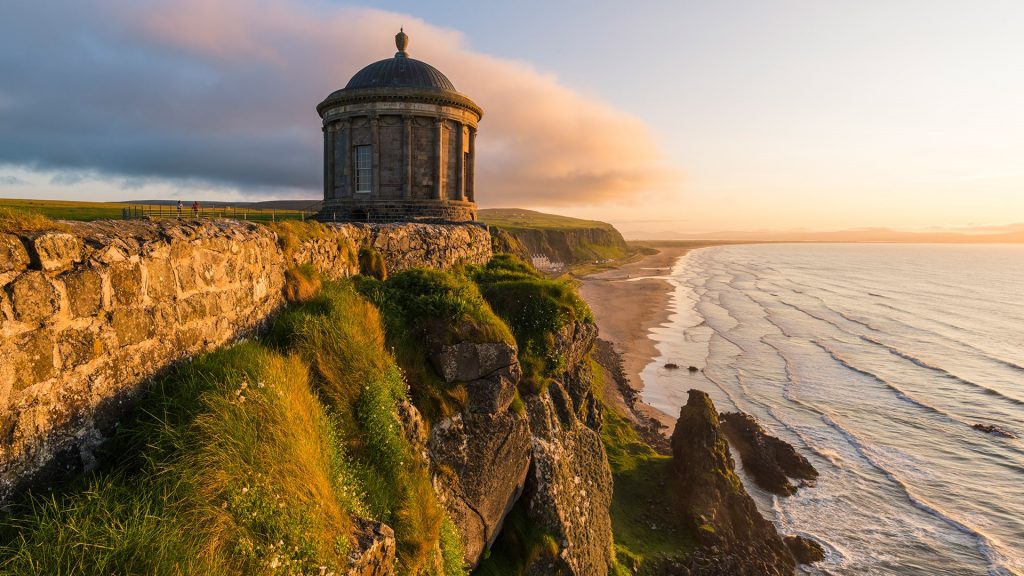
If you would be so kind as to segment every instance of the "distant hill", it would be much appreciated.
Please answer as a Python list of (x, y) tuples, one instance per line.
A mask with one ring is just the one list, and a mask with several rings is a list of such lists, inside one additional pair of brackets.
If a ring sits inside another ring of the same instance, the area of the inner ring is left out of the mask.
[(603, 262), (623, 258), (629, 254), (629, 249), (621, 234), (610, 224), (598, 221), (580, 219), (522, 209), (499, 208), (478, 210), (478, 219), (491, 227), (492, 239), (496, 251), (514, 253), (529, 261), (540, 269), (551, 272), (558, 271), (570, 266)]

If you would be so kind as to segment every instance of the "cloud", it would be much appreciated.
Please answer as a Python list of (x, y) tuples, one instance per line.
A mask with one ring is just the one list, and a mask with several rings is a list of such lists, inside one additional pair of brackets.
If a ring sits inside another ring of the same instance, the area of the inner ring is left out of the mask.
[(478, 200), (490, 205), (558, 205), (628, 199), (637, 193), (672, 188), (678, 176), (664, 167), (653, 132), (642, 121), (593, 98), (583, 96), (530, 65), (474, 52), (461, 34), (406, 15), (370, 9), (279, 1), (207, 0), (133, 1), (95, 0), (91, 2), (19, 3), (6, 7), (0, 28), (0, 75), (6, 79), (0, 114), (0, 162), (46, 171), (95, 172), (131, 182), (162, 181), (220, 186), (253, 195), (318, 195), (321, 188), (322, 141), (314, 106), (364, 65), (392, 55), (391, 37), (400, 24), (411, 34), (411, 55), (433, 64), (486, 110), (478, 141)]

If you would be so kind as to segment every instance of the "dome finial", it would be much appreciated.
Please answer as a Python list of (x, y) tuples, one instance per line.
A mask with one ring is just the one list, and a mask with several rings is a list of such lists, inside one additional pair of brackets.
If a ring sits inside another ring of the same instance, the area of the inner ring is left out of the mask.
[(396, 53), (396, 57), (404, 57), (408, 56), (407, 49), (409, 43), (409, 39), (408, 35), (404, 33), (404, 27), (400, 27), (400, 32), (395, 35), (395, 42), (398, 49), (398, 53)]

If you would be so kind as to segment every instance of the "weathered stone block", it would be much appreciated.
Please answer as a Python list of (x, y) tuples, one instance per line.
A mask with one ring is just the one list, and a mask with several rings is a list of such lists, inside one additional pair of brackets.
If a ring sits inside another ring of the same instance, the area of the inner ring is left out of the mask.
[(55, 375), (56, 371), (54, 364), (54, 336), (52, 331), (48, 329), (40, 329), (29, 332), (18, 339), (16, 345), (19, 352), (15, 356), (15, 379), (12, 391), (17, 392), (34, 384), (45, 381)]
[(148, 277), (147, 288), (147, 292), (150, 298), (157, 301), (173, 298), (176, 294), (176, 283), (173, 270), (169, 261), (165, 259), (153, 259), (147, 261), (146, 266)]
[(198, 273), (191, 254), (184, 256), (172, 259), (172, 265), (176, 274), (179, 291), (186, 293), (197, 290), (200, 286), (198, 278)]
[(63, 270), (82, 260), (84, 246), (81, 238), (72, 234), (61, 232), (45, 232), (32, 240), (31, 245), (43, 270), (50, 271)]
[(40, 323), (55, 316), (59, 310), (59, 295), (50, 281), (43, 273), (35, 271), (29, 271), (18, 277), (9, 287), (15, 320), (22, 322), (35, 324)]
[(102, 279), (99, 273), (90, 269), (84, 269), (67, 273), (60, 278), (64, 283), (67, 292), (69, 309), (74, 317), (89, 317), (94, 315), (100, 310), (102, 303)]
[(217, 302), (218, 296), (213, 293), (208, 294), (200, 293), (183, 300), (176, 303), (175, 307), (177, 318), (179, 323), (184, 324), (194, 321), (210, 317), (217, 308)]
[(110, 266), (110, 281), (112, 293), (112, 304), (116, 307), (136, 306), (141, 303), (142, 291), (142, 278), (140, 265), (135, 262), (121, 262)]
[(486, 378), (472, 381), (466, 384), (467, 394), (466, 410), (472, 413), (489, 414), (495, 414), (505, 411), (514, 399), (517, 383), (521, 376), (516, 362), (514, 374), (511, 369), (499, 371)]
[(67, 329), (58, 334), (58, 349), (62, 362), (62, 368), (66, 370), (88, 362), (101, 355), (105, 351), (102, 342), (92, 330), (86, 329)]
[(7, 234), (0, 234), (0, 278), (11, 273), (16, 274), (25, 269), (29, 263), (29, 258), (28, 254), (19, 238), (15, 236)]
[(144, 341), (152, 336), (153, 328), (153, 319), (148, 311), (138, 310), (118, 310), (112, 313), (111, 323), (120, 345), (125, 346)]
[(500, 369), (508, 367), (517, 362), (516, 349), (508, 344), (501, 342), (481, 343), (462, 342), (451, 345), (441, 345), (431, 356), (431, 360), (438, 373), (448, 382), (466, 382), (483, 378), (494, 373)]

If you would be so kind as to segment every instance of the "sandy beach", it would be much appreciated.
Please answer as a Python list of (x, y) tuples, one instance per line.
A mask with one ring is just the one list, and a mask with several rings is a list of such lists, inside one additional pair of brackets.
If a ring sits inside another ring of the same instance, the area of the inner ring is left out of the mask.
[[(611, 342), (616, 352), (622, 357), (624, 373), (633, 389), (639, 391), (644, 387), (640, 374), (649, 362), (658, 355), (655, 342), (648, 337), (650, 329), (667, 321), (670, 314), (668, 307), (672, 294), (672, 285), (666, 281), (676, 260), (691, 250), (716, 243), (669, 243), (662, 245), (652, 245), (659, 252), (609, 270), (580, 278), (580, 292), (591, 308), (600, 331), (600, 337)], [(654, 418), (667, 426), (673, 425), (675, 418), (638, 402), (636, 409), (644, 415)]]

